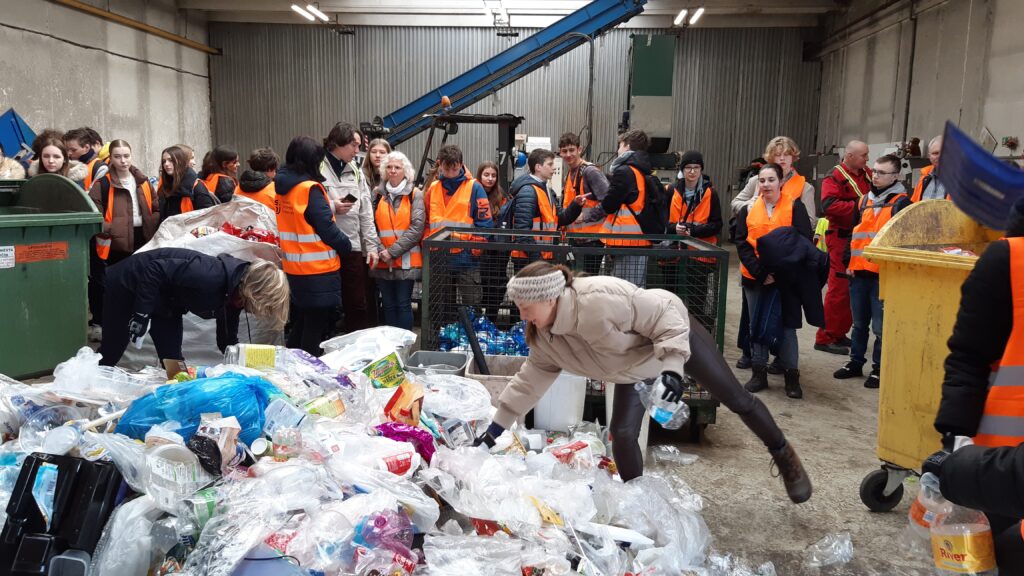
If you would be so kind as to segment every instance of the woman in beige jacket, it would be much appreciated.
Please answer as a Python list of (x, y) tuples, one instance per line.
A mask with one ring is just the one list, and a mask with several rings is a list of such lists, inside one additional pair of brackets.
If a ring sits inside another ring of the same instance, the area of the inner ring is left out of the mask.
[(616, 383), (610, 431), (614, 439), (612, 450), (621, 477), (625, 482), (643, 474), (643, 461), (637, 438), (646, 413), (633, 384), (662, 377), (667, 389), (666, 399), (680, 401), (683, 390), (681, 376), (687, 371), (740, 418), (765, 443), (782, 475), (790, 498), (799, 504), (811, 496), (811, 484), (795, 452), (765, 406), (757, 398), (742, 388), (727, 366), (712, 337), (699, 323), (692, 322), (680, 298), (662, 289), (646, 290), (618, 278), (602, 276), (576, 277), (568, 268), (537, 260), (523, 269), (508, 282), (508, 294), (527, 323), (526, 338), (531, 350), (526, 362), (500, 396), (494, 421), (478, 442), (492, 446), (495, 438), (538, 402), (563, 369), (575, 374)]

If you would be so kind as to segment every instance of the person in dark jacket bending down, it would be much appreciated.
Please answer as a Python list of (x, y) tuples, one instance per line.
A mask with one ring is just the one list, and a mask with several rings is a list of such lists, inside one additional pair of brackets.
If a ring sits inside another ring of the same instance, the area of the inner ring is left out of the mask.
[(288, 312), (289, 289), (284, 272), (271, 262), (261, 261), (250, 263), (225, 254), (214, 257), (192, 250), (177, 248), (163, 248), (136, 253), (107, 270), (103, 325), (103, 339), (100, 347), (101, 365), (116, 366), (130, 341), (137, 341), (149, 331), (161, 361), (182, 360), (183, 315), (190, 312), (202, 318), (218, 320), (218, 345), (222, 351), (229, 344), (237, 343), (238, 311), (244, 309), (257, 315), (269, 317), (283, 328)]
[(340, 256), (352, 251), (352, 245), (347, 235), (337, 227), (331, 202), (324, 187), (320, 167), (326, 153), (322, 144), (307, 135), (292, 140), (286, 152), (286, 165), (279, 170), (274, 180), (278, 203), (278, 230), (284, 255), (283, 264), (291, 287), (293, 302), (292, 324), (286, 343), (290, 348), (300, 348), (315, 356), (321, 355), (320, 344), (324, 339), (331, 319), (331, 311), (341, 303)]
[[(1024, 300), (1024, 218), (1023, 199), (1015, 204), (1007, 221), (1005, 239), (991, 243), (980, 257), (961, 289), (961, 302), (953, 332), (948, 342), (949, 354), (946, 359), (941, 401), (934, 426), (942, 436), (943, 449), (931, 456), (922, 468), (939, 476), (942, 494), (950, 501), (985, 512), (991, 524), (1000, 573), (1024, 574), (1024, 540), (1021, 523), (1024, 513), (1024, 418), (1022, 366), (1024, 362), (1024, 304), (1014, 304)], [(975, 445), (953, 451), (956, 436), (973, 437)], [(999, 370), (993, 373), (992, 366), (999, 362)]]

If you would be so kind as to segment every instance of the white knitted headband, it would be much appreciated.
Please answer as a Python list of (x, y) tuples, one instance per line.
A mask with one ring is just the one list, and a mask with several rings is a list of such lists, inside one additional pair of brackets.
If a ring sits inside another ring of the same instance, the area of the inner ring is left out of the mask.
[(541, 276), (525, 277), (515, 276), (510, 279), (507, 285), (508, 298), (515, 303), (529, 303), (550, 300), (559, 298), (566, 285), (566, 278), (560, 269)]

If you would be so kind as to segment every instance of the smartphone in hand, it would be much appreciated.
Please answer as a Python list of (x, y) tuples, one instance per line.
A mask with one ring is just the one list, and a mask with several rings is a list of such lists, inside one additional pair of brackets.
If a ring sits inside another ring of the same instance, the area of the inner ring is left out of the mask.
[(349, 203), (354, 203), (359, 199), (350, 193), (345, 197), (341, 200)]

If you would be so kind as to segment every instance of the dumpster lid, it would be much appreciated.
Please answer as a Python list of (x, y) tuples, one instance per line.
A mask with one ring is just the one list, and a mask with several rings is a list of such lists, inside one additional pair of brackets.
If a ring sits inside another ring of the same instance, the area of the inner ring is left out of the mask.
[(950, 200), (926, 200), (913, 204), (902, 210), (881, 229), (870, 245), (865, 248), (864, 255), (873, 262), (899, 262), (946, 268), (972, 270), (978, 256), (955, 255), (942, 252), (943, 247), (956, 247), (966, 249), (980, 255), (989, 243), (1000, 238), (1001, 233), (978, 223), (956, 207)]
[(93, 224), (102, 222), (102, 216), (84, 190), (68, 178), (54, 174), (41, 174), (23, 182), (15, 195), (9, 190), (4, 191), (5, 201), (0, 209), (0, 228), (39, 226)]

